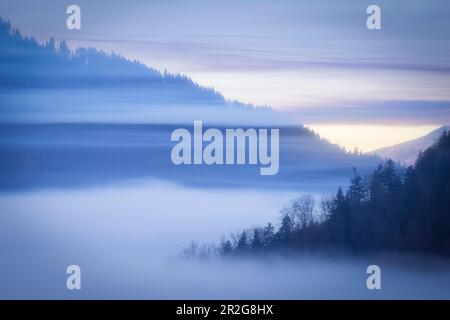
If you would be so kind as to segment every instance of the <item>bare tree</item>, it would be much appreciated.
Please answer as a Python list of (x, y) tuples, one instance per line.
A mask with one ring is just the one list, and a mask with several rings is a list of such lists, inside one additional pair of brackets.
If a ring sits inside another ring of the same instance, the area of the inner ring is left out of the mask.
[(191, 241), (189, 245), (185, 248), (182, 250), (181, 255), (182, 258), (188, 260), (195, 260), (197, 259), (199, 247), (197, 243), (193, 241)]
[(315, 201), (314, 197), (311, 195), (303, 195), (291, 201), (290, 205), (288, 207), (284, 207), (281, 211), (281, 215), (289, 217), (293, 223), (295, 228), (305, 228), (309, 224), (314, 221), (314, 217)]

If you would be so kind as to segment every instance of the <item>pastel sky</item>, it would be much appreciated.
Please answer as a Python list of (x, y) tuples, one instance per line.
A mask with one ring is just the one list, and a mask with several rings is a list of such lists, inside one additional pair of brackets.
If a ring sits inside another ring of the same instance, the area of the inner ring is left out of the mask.
[[(303, 123), (333, 130), (322, 130), (327, 137), (349, 147), (358, 146), (363, 150), (404, 141), (406, 131), (408, 139), (419, 136), (440, 125), (450, 123), (450, 0), (395, 0), (320, 0), (310, 1), (288, 0), (229, 0), (225, 1), (203, 0), (137, 0), (133, 1), (89, 0), (41, 0), (37, 1), (15, 0), (1, 0), (0, 5), (0, 16), (8, 19), (25, 34), (45, 42), (51, 35), (58, 39), (66, 39), (71, 47), (90, 46), (119, 53), (161, 70), (184, 73), (203, 85), (212, 86), (229, 98), (290, 112)], [(363, 130), (359, 134), (364, 136), (364, 125), (391, 127), (391, 136), (369, 143), (349, 141), (337, 123)], [(80, 5), (82, 12), (82, 30), (72, 31), (65, 27), (66, 7), (71, 4)], [(382, 14), (382, 30), (369, 31), (366, 27), (366, 8), (371, 4), (380, 5)]]

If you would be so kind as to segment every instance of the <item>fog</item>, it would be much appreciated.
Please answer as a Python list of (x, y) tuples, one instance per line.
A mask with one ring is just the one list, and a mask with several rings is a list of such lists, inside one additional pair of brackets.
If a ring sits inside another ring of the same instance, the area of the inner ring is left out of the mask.
[[(278, 210), (294, 196), (294, 192), (285, 192), (218, 189), (210, 191), (185, 187), (155, 180), (140, 180), (103, 187), (95, 187), (76, 190), (3, 193), (0, 197), (0, 284), (0, 298), (152, 298), (156, 299), (271, 298), (277, 299), (322, 298), (450, 298), (450, 290), (446, 284), (450, 283), (449, 262), (407, 257), (375, 257), (355, 260), (348, 258), (298, 257), (290, 259), (274, 258), (263, 260), (189, 262), (176, 258), (183, 247), (193, 240), (203, 243), (217, 243), (221, 237), (237, 230), (271, 221), (278, 222)], [(382, 291), (371, 291), (366, 288), (366, 269), (369, 264), (379, 264), (382, 269)], [(82, 290), (66, 290), (66, 266), (77, 263), (81, 268)]]

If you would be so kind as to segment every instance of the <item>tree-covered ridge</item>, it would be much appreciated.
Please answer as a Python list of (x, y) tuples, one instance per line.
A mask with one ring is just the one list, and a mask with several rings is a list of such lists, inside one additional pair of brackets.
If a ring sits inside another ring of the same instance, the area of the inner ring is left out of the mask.
[(199, 246), (194, 243), (184, 250), (183, 255), (189, 258), (199, 258), (214, 255), (225, 257), (274, 253), (288, 253), (312, 251), (339, 252), (344, 251), (356, 254), (387, 251), (423, 253), (450, 256), (450, 132), (445, 132), (435, 144), (424, 152), (420, 154), (414, 165), (409, 167), (404, 173), (399, 173), (391, 159), (379, 166), (370, 176), (362, 177), (356, 171), (346, 192), (340, 187), (334, 197), (323, 197), (317, 207), (312, 196), (305, 195), (293, 200), (289, 206), (281, 210), (281, 221), (278, 227), (270, 223), (263, 227), (257, 227), (234, 234), (228, 239), (224, 239), (219, 246)]
[(26, 89), (35, 88), (54, 89), (73, 88), (106, 89), (128, 88), (133, 89), (136, 95), (145, 95), (151, 98), (162, 99), (166, 102), (173, 100), (180, 101), (192, 99), (197, 103), (220, 104), (226, 103), (224, 97), (212, 88), (203, 87), (197, 84), (185, 75), (163, 72), (150, 68), (138, 61), (128, 59), (115, 53), (109, 54), (94, 48), (80, 48), (75, 51), (70, 50), (65, 41), (58, 42), (53, 39), (43, 44), (32, 38), (24, 37), (19, 30), (12, 28), (9, 22), (0, 18), (0, 86), (5, 89)]

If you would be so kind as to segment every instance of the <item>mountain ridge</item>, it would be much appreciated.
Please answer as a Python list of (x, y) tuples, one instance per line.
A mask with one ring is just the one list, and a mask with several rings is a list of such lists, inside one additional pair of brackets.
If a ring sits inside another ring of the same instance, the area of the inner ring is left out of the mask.
[(12, 27), (10, 22), (0, 17), (0, 91), (4, 102), (11, 101), (18, 106), (14, 108), (0, 101), (2, 109), (8, 108), (11, 112), (3, 116), (3, 120), (12, 121), (30, 122), (36, 119), (40, 122), (109, 121), (117, 122), (119, 120), (145, 122), (151, 121), (161, 123), (172, 121), (188, 123), (200, 118), (214, 122), (255, 118), (255, 121), (293, 123), (293, 121), (266, 106), (257, 106), (226, 98), (212, 87), (202, 86), (186, 75), (177, 73), (162, 72), (137, 60), (132, 60), (115, 53), (108, 53), (92, 47), (81, 48), (71, 51), (64, 40), (58, 42), (51, 38), (48, 42), (40, 43), (33, 37), (25, 37), (19, 30)]

